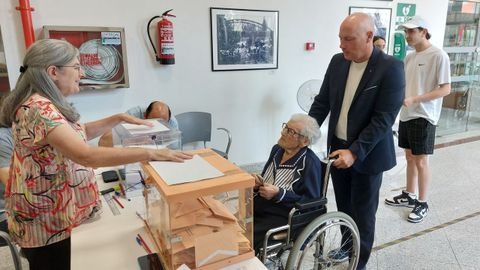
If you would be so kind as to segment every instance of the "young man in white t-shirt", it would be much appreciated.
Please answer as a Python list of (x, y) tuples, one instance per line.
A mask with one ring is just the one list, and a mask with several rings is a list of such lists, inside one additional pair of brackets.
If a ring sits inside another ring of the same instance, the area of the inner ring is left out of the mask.
[[(405, 150), (407, 164), (406, 179), (407, 184), (406, 189), (401, 194), (390, 199), (385, 199), (385, 204), (413, 208), (407, 219), (409, 222), (416, 223), (423, 221), (427, 214), (429, 209), (427, 202), (427, 192), (431, 179), (428, 156), (433, 154), (436, 125), (440, 117), (443, 97), (450, 93), (450, 63), (447, 53), (429, 43), (430, 36), (427, 23), (420, 16), (414, 16), (400, 27), (404, 28), (407, 44), (416, 49), (405, 57), (405, 75), (406, 79), (405, 98), (400, 113), (399, 138), (399, 146)], [(418, 186), (418, 199), (416, 194)]]

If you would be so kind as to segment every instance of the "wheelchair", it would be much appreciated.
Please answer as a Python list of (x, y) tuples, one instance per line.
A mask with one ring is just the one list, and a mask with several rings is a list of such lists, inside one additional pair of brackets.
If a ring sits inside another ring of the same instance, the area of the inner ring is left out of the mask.
[[(296, 204), (289, 214), (288, 224), (268, 230), (265, 236), (262, 247), (257, 256), (268, 269), (304, 270), (345, 269), (355, 269), (358, 263), (360, 248), (360, 237), (358, 229), (351, 217), (341, 212), (333, 212), (327, 213), (326, 205), (327, 201), (326, 192), (328, 187), (330, 167), (333, 160), (329, 159), (324, 162), (324, 179), (322, 193), (322, 198)], [(285, 257), (287, 257), (285, 266)]]

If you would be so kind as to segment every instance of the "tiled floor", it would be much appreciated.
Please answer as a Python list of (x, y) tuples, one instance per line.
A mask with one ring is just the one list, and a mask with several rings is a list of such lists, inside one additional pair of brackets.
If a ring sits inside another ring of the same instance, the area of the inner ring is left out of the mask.
[(405, 173), (401, 168), (405, 166), (404, 159), (400, 157), (398, 166), (385, 174), (380, 197), (381, 202), (377, 214), (377, 224), (375, 246), (377, 250), (373, 254), (367, 269), (480, 269), (480, 204), (480, 186), (478, 182), (480, 178), (480, 141), (467, 143), (438, 149), (430, 159), (433, 179), (431, 185), (429, 199), (430, 210), (428, 216), (424, 222), (419, 224), (412, 224), (405, 220), (410, 210), (406, 208), (396, 208), (385, 205), (382, 200), (387, 196), (398, 193), (405, 185), (404, 181)]
[[(395, 208), (387, 206), (383, 203), (384, 197), (399, 193), (405, 185), (405, 164), (402, 151), (398, 151), (398, 166), (385, 173), (380, 195), (380, 203), (377, 215), (376, 236), (374, 245), (375, 249), (367, 266), (368, 270), (375, 269), (381, 270), (386, 269), (410, 270), (415, 269), (480, 269), (480, 140), (456, 145), (446, 144), (444, 148), (435, 149), (435, 153), (430, 159), (433, 178), (429, 199), (430, 211), (425, 221), (419, 224), (413, 224), (406, 221), (409, 212), (408, 208)], [(13, 269), (8, 264), (9, 259), (5, 249), (0, 248), (0, 269)], [(329, 190), (329, 211), (335, 210), (333, 190)], [(251, 171), (261, 171), (261, 164), (253, 164), (245, 167)]]

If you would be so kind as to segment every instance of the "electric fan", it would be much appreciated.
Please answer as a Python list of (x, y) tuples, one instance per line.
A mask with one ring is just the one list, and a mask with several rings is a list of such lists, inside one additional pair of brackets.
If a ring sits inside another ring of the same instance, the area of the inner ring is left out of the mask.
[(306, 112), (308, 113), (313, 102), (315, 97), (318, 93), (322, 84), (322, 80), (317, 79), (313, 79), (305, 82), (299, 87), (297, 94), (297, 102), (301, 109)]

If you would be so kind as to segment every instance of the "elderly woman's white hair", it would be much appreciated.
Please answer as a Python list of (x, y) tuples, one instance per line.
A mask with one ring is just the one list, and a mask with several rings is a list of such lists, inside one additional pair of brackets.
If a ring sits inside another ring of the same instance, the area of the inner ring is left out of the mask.
[(309, 142), (309, 145), (314, 144), (317, 142), (320, 137), (320, 128), (316, 120), (312, 117), (306, 114), (299, 113), (297, 114), (292, 115), (289, 121), (295, 122), (299, 122), (303, 123), (303, 128), (299, 133), (307, 138)]

